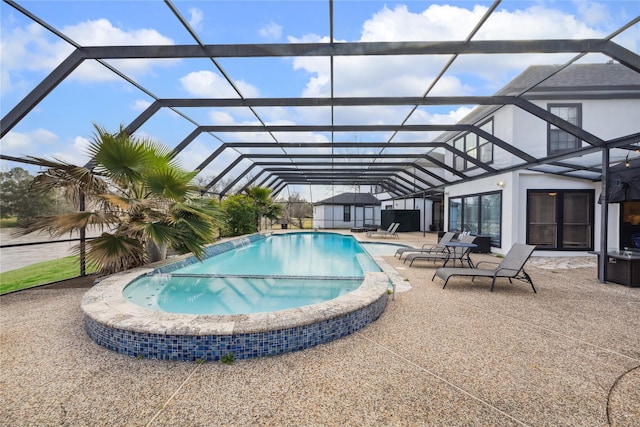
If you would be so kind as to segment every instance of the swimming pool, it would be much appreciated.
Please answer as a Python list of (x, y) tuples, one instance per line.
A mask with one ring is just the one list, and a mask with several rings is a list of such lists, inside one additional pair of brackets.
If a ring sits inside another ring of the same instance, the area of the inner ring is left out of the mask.
[(363, 282), (365, 272), (381, 271), (371, 257), (352, 236), (333, 233), (287, 233), (253, 241), (242, 240), (235, 249), (208, 258), (201, 262), (195, 263), (166, 272), (158, 272), (139, 278), (126, 287), (123, 292), (126, 299), (142, 307), (169, 312), (197, 314), (243, 314), (274, 311), (318, 303), (338, 297), (354, 290)]
[[(274, 311), (239, 314), (223, 314), (173, 313), (150, 309), (132, 303), (124, 297), (123, 292), (127, 285), (142, 277), (167, 274), (198, 263), (193, 256), (185, 256), (169, 262), (159, 264), (152, 268), (140, 268), (114, 275), (102, 281), (84, 295), (81, 306), (85, 314), (85, 327), (89, 336), (99, 344), (117, 352), (138, 357), (177, 360), (218, 360), (231, 352), (236, 359), (254, 358), (302, 349), (328, 342), (352, 333), (377, 319), (385, 309), (388, 298), (389, 276), (378, 268), (362, 269), (362, 259), (356, 263), (361, 269), (358, 287), (323, 302)], [(257, 234), (241, 239), (236, 239), (207, 248), (207, 254), (215, 258), (229, 252), (241, 253), (258, 241), (268, 239), (268, 235)], [(295, 276), (286, 280), (301, 283), (312, 279)], [(342, 271), (343, 266), (333, 260), (337, 271)], [(252, 271), (249, 260), (245, 260), (246, 271)], [(313, 280), (325, 280), (334, 276), (327, 274), (322, 278)], [(303, 233), (309, 235), (334, 233)], [(362, 254), (367, 259), (372, 260), (367, 254)]]

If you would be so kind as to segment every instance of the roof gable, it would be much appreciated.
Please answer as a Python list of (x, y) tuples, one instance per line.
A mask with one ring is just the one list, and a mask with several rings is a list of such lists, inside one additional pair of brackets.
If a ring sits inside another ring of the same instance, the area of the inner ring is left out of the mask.
[(369, 206), (373, 205), (378, 206), (382, 204), (373, 194), (369, 193), (343, 193), (314, 203), (314, 205), (342, 205)]

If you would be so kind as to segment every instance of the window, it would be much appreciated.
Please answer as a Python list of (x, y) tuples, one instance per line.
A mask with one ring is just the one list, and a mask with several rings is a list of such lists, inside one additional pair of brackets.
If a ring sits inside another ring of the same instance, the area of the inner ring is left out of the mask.
[[(582, 142), (576, 137), (564, 131), (549, 123), (548, 126), (548, 155), (565, 152), (579, 148)], [(549, 112), (574, 125), (581, 127), (581, 104), (548, 104), (548, 110)]]
[(343, 221), (346, 222), (350, 222), (351, 220), (351, 215), (350, 206), (348, 205), (344, 205), (343, 208)]
[[(481, 137), (478, 137), (478, 146), (479, 160), (484, 163), (493, 163), (493, 144), (487, 140)], [(493, 119), (486, 122), (480, 126), (480, 129), (488, 133), (489, 134), (493, 135)]]
[(473, 234), (490, 236), (491, 241), (491, 245), (495, 247), (501, 247), (501, 207), (502, 193), (499, 191), (484, 194), (464, 196), (464, 197), (449, 198), (449, 221), (448, 230), (458, 232), (469, 232)]
[(527, 243), (534, 245), (539, 249), (593, 250), (593, 210), (594, 190), (529, 190), (527, 197)]
[[(466, 162), (464, 158), (456, 155), (454, 155), (454, 168), (457, 170), (462, 170), (466, 169)], [(465, 139), (466, 138), (462, 137), (457, 139), (454, 142), (454, 148), (455, 148), (460, 151), (464, 152), (465, 150)]]
[(640, 249), (640, 246), (635, 246), (638, 244), (638, 240), (633, 238), (637, 236), (635, 235), (640, 233), (640, 201), (624, 201), (620, 203), (621, 207), (620, 212), (619, 248), (623, 248), (627, 247)]
[[(461, 136), (453, 141), (453, 147), (458, 150), (464, 153), (471, 158), (476, 159), (484, 163), (491, 163), (493, 160), (493, 144), (474, 133), (469, 132)], [(474, 163), (460, 156), (454, 154), (453, 161), (454, 169), (461, 171), (475, 167)], [(493, 118), (479, 126), (480, 129), (492, 135), (493, 133)]]

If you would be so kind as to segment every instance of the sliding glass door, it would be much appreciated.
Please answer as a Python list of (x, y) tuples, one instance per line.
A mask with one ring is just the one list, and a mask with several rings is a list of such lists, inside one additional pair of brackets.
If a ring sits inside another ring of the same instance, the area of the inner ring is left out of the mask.
[(594, 190), (528, 190), (527, 203), (527, 243), (534, 245), (539, 249), (593, 250), (593, 209)]
[(448, 231), (463, 232), (469, 232), (473, 234), (480, 235), (489, 236), (491, 240), (491, 245), (495, 247), (501, 247), (501, 209), (502, 193), (499, 191), (488, 193), (449, 198), (449, 214)]

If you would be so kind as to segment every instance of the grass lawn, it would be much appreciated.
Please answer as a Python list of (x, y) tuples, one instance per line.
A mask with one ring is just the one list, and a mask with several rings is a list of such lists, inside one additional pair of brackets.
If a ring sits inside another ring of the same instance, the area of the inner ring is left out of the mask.
[[(54, 282), (79, 276), (79, 256), (69, 256), (62, 258), (38, 263), (25, 267), (5, 272), (0, 274), (0, 295), (9, 292)], [(87, 274), (95, 271), (87, 267)]]
[(0, 218), (0, 228), (10, 228), (17, 227), (17, 217), (11, 217), (7, 218)]

